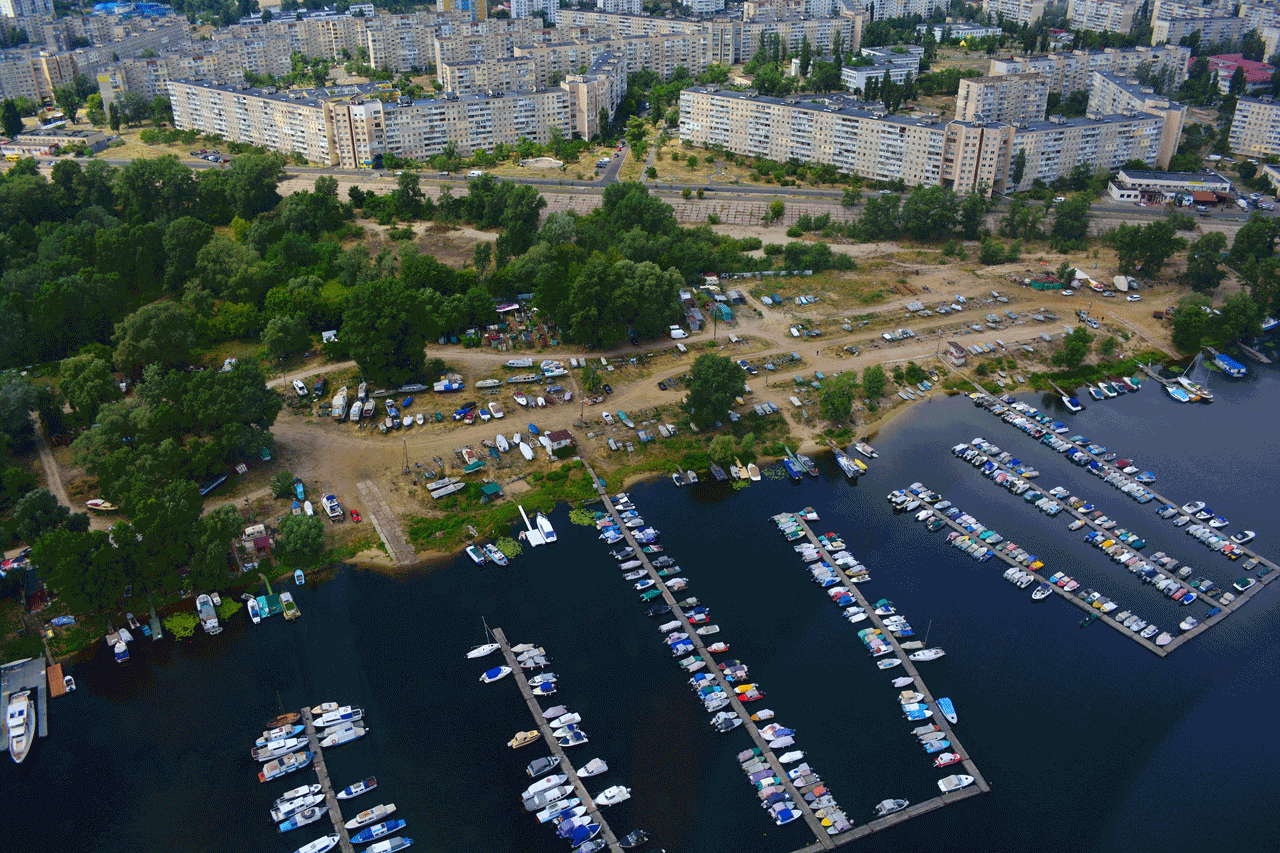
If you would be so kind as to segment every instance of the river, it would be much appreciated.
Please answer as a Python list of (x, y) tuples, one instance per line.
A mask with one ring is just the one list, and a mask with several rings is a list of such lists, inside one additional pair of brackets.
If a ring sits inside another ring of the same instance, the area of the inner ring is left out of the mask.
[[(1267, 798), (1280, 781), (1268, 722), (1280, 678), (1275, 592), (1266, 589), (1236, 615), (1163, 661), (1101, 624), (1080, 630), (1078, 610), (1055, 598), (1039, 603), (1001, 579), (1002, 563), (977, 564), (887, 505), (885, 494), (919, 479), (1059, 568), (1165, 627), (1208, 605), (1177, 606), (1130, 578), (1065, 527), (988, 482), (948, 450), (980, 434), (1041, 469), (1038, 486), (1077, 488), (1129, 527), (1227, 587), (1242, 571), (1136, 504), (962, 398), (934, 397), (881, 432), (870, 474), (850, 486), (828, 456), (818, 480), (767, 479), (739, 492), (713, 482), (678, 490), (664, 479), (630, 492), (704, 603), (765, 697), (852, 820), (865, 823), (881, 798), (929, 799), (941, 775), (912, 739), (886, 674), (871, 664), (855, 635), (768, 520), (775, 513), (811, 504), (822, 514), (814, 529), (842, 533), (849, 549), (873, 570), (868, 597), (887, 597), (948, 656), (920, 667), (932, 692), (954, 698), (961, 719), (956, 731), (993, 790), (862, 840), (855, 849), (896, 851), (913, 848), (1094, 851), (1277, 850), (1280, 838)], [(553, 699), (580, 713), (591, 743), (569, 751), (577, 766), (598, 755), (611, 767), (587, 787), (627, 784), (634, 797), (605, 813), (617, 834), (643, 826), (666, 851), (785, 853), (814, 841), (803, 822), (776, 828), (758, 805), (733, 756), (750, 745), (746, 733), (715, 734), (637, 597), (591, 529), (571, 524), (564, 506), (552, 516), (561, 539), (552, 549), (527, 550), (507, 568), (476, 568), (466, 557), (435, 571), (395, 576), (343, 566), (329, 582), (293, 590), (304, 616), (252, 626), (241, 611), (220, 636), (136, 646), (130, 663), (117, 667), (106, 649), (72, 669), (81, 689), (49, 707), (50, 734), (20, 767), (2, 762), (0, 796), (8, 806), (9, 835), (58, 851), (290, 851), (330, 829), (327, 821), (278, 837), (266, 811), (281, 790), (315, 779), (310, 771), (260, 785), (247, 749), (278, 710), (332, 699), (365, 707), (370, 735), (325, 755), (336, 786), (376, 773), (381, 787), (356, 803), (395, 802), (417, 850), (562, 851), (568, 848), (520, 808), (525, 763), (545, 753), (536, 745), (512, 753), (505, 741), (532, 722), (511, 678), (486, 686), (476, 680), (489, 661), (466, 661), (464, 651), (482, 641), (482, 616), (512, 639), (546, 646), (561, 688)], [(1218, 398), (1212, 406), (1176, 404), (1149, 380), (1140, 393), (1093, 405), (1070, 419), (1072, 427), (1158, 473), (1157, 489), (1179, 503), (1201, 498), (1240, 528), (1256, 529), (1261, 553), (1280, 556), (1273, 504), (1278, 373), (1252, 365), (1245, 381), (1208, 378)]]

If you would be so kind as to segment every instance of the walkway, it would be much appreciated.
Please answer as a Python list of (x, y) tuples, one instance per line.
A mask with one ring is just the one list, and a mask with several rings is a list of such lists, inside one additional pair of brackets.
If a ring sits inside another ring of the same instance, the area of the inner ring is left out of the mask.
[(694, 653), (707, 662), (706, 671), (730, 698), (730, 707), (743, 721), (741, 728), (745, 729), (802, 814), (823, 849), (832, 849), (836, 844), (806, 803), (800, 790), (795, 787), (766, 740), (751, 719), (751, 713), (737, 697), (734, 685), (727, 681), (714, 662), (714, 656), (707, 649), (702, 636), (696, 633), (696, 627), (677, 605), (676, 600), (650, 561), (649, 555), (642, 551), (642, 546), (625, 526), (596, 473), (584, 459), (582, 463), (592, 478), (605, 509), (623, 532), (627, 543), (635, 550), (635, 558), (640, 560), (644, 568), (655, 582), (654, 589), (660, 590), (664, 602), (671, 607), (672, 616), (682, 623), (682, 628), (696, 648)]
[(305, 707), (300, 711), (309, 743), (309, 747), (313, 754), (313, 765), (325, 796), (328, 812), (339, 838), (339, 848), (345, 853), (355, 853), (349, 834), (344, 825), (340, 807), (340, 802), (337, 798), (325, 764), (319, 738), (314, 725), (311, 709)]
[(553, 735), (549, 721), (542, 716), (542, 711), (523, 671), (502, 630), (496, 627), (492, 632), (495, 641), (499, 644), (507, 665), (511, 669), (522, 696), (527, 704), (545, 743), (553, 755), (559, 758), (558, 772), (568, 776), (568, 780), (591, 819), (601, 827), (601, 835), (612, 852), (622, 850), (615, 835), (576, 772), (564, 750)]
[(390, 557), (399, 565), (413, 563), (417, 554), (404, 537), (397, 517), (391, 509), (378, 488), (370, 479), (357, 484), (369, 518), (383, 542)]

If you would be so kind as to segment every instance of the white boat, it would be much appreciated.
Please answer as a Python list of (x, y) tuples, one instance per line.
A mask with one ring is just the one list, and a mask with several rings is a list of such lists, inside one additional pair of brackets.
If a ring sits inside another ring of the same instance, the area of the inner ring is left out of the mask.
[(914, 677), (904, 676), (893, 679), (892, 686), (896, 688), (901, 688), (909, 686), (914, 683)]
[(342, 386), (334, 397), (332, 407), (332, 416), (337, 421), (343, 420), (347, 415), (347, 409), (348, 387)]
[(519, 448), (522, 455), (527, 461), (532, 461), (534, 457), (534, 453), (530, 445), (524, 443), (520, 443)]
[(312, 720), (314, 725), (317, 729), (361, 720), (363, 716), (363, 710), (351, 706), (343, 706), (327, 712)]
[(366, 853), (393, 853), (413, 845), (413, 839), (405, 837), (394, 837), (376, 842), (366, 849)]
[(364, 736), (368, 732), (362, 725), (347, 725), (341, 727), (329, 734), (321, 740), (321, 747), (328, 748), (339, 746)]
[(803, 751), (796, 750), (794, 751), (787, 752), (778, 757), (779, 763), (784, 764), (792, 763), (803, 758), (805, 754)]
[(938, 787), (944, 794), (950, 792), (958, 790), (972, 784), (976, 780), (972, 776), (960, 774), (956, 774), (944, 778), (938, 781)]
[(351, 785), (336, 794), (337, 799), (342, 800), (351, 799), (376, 788), (378, 784), (376, 778), (372, 776)]
[(630, 798), (631, 789), (620, 785), (616, 785), (606, 789), (599, 794), (594, 799), (598, 805), (610, 805), (625, 801)]
[(911, 653), (908, 657), (913, 661), (925, 661), (934, 660), (946, 654), (941, 648), (936, 648), (925, 649)]
[(910, 804), (908, 800), (902, 799), (887, 799), (880, 802), (875, 808), (876, 816), (883, 817), (894, 812), (907, 808)]
[(888, 669), (902, 664), (902, 659), (895, 657), (879, 661), (877, 663), (878, 668), (883, 669)]
[(271, 817), (274, 822), (279, 823), (300, 812), (324, 802), (326, 796), (322, 793), (308, 793), (296, 798), (278, 804), (271, 809)]
[(334, 833), (315, 840), (297, 849), (294, 853), (326, 853), (339, 843), (339, 838), (338, 834)]
[(563, 785), (568, 779), (568, 774), (556, 774), (539, 779), (528, 787), (521, 795), (521, 799), (528, 799), (550, 789)]
[(487, 407), (493, 418), (498, 419), (502, 419), (505, 415), (505, 414), (500, 404), (496, 401), (491, 401)]
[(256, 598), (250, 597), (247, 601), (247, 610), (253, 624), (259, 624), (261, 620), (261, 610)]
[(497, 447), (500, 452), (505, 453), (510, 450), (510, 445), (504, 435), (498, 434), (495, 441)]
[(598, 758), (594, 758), (577, 770), (578, 776), (584, 778), (602, 774), (608, 770), (608, 766), (606, 762)]
[(506, 666), (498, 666), (487, 671), (480, 676), (481, 683), (492, 683), (505, 677), (511, 673), (511, 668)]
[(30, 690), (12, 694), (7, 708), (6, 721), (8, 736), (8, 749), (13, 762), (20, 764), (25, 760), (34, 737), (34, 724), (32, 720), (34, 705), (30, 697)]
[(308, 742), (306, 737), (291, 737), (273, 741), (261, 746), (251, 748), (251, 757), (260, 762), (270, 761), (283, 755), (303, 748)]
[[(557, 540), (557, 535), (549, 520), (541, 511), (536, 514), (536, 520), (537, 526), (546, 544), (554, 544)], [(530, 450), (526, 458), (532, 458), (532, 451)], [(529, 446), (522, 444), (522, 450)]]

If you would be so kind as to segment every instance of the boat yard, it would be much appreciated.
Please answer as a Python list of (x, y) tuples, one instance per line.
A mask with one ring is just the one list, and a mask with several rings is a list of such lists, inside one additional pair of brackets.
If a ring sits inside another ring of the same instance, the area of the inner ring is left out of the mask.
[(554, 736), (550, 720), (546, 719), (526, 675), (502, 630), (496, 627), (491, 633), (499, 647), (542, 736), (542, 740), (555, 757), (559, 758), (558, 771), (568, 776), (568, 780), (591, 819), (600, 826), (600, 834), (610, 851), (622, 851), (617, 838), (592, 797), (588, 792), (558, 741)]
[(328, 814), (332, 821), (339, 840), (339, 849), (346, 853), (354, 853), (354, 847), (342, 817), (340, 806), (325, 763), (319, 736), (316, 731), (311, 708), (303, 707), (300, 712), (309, 744), (308, 748), (313, 754), (313, 765), (325, 796), (325, 801), (328, 808)]
[[(1190, 629), (1177, 635), (1167, 645), (1160, 647), (1134, 635), (1129, 636), (1163, 657), (1218, 623), (1236, 611), (1268, 584), (1280, 576), (1280, 565), (1253, 550), (1246, 543), (1234, 545), (1243, 560), (1255, 560), (1262, 568), (1248, 589), (1235, 591), (1233, 599), (1216, 605), (1220, 611)], [(984, 393), (975, 399), (975, 405), (988, 410), (1005, 422), (1015, 426), (1042, 444), (1040, 439), (1053, 432), (1042, 426), (1033, 427), (1030, 422), (1035, 416), (1024, 410), (1022, 418), (1009, 418), (1012, 411), (1007, 403)], [(1091, 452), (1088, 444), (1067, 438), (1060, 438), (1061, 442), (1086, 455), (1092, 464), (1096, 463), (1104, 477), (1114, 474), (1124, 476), (1122, 471), (1098, 453)], [(1185, 505), (1167, 498), (1151, 488), (1152, 483), (1143, 483), (1143, 488), (1151, 497), (1150, 504), (1178, 507)], [(1107, 533), (1064, 502), (1062, 507), (1095, 529)], [(1054, 589), (1075, 603), (1092, 611), (1091, 607), (1054, 585)], [(1112, 620), (1103, 620), (1124, 633), (1130, 633)], [(948, 521), (952, 526), (962, 530), (952, 522)], [(1025, 422), (1020, 427), (1018, 421)], [(1168, 572), (1160, 572), (1168, 577)]]

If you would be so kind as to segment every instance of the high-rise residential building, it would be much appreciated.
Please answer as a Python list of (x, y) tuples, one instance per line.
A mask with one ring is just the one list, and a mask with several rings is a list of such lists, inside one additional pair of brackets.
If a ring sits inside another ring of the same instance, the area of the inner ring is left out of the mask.
[(1157, 94), (1150, 88), (1116, 75), (1093, 73), (1087, 114), (1090, 118), (1101, 119), (1107, 116), (1118, 115), (1132, 116), (1143, 115), (1159, 116), (1162, 120), (1159, 144), (1152, 162), (1161, 169), (1167, 169), (1175, 153), (1187, 114), (1187, 107)]
[(481, 21), (487, 19), (487, 0), (439, 0), (438, 7), (440, 12), (458, 12), (470, 17), (471, 21)]
[(643, 7), (642, 0), (596, 0), (596, 8), (608, 12), (637, 15), (643, 13)]
[(1085, 29), (1097, 32), (1112, 32), (1126, 34), (1130, 32), (1138, 5), (1136, 0), (1074, 0), (1068, 0), (1067, 16), (1070, 29), (1079, 30)]
[(1229, 16), (1228, 17), (1152, 19), (1152, 44), (1178, 44), (1185, 38), (1196, 32), (1200, 33), (1200, 44), (1205, 45), (1227, 41), (1235, 41), (1252, 28), (1244, 18)]
[(9, 18), (51, 16), (55, 14), (52, 0), (0, 0), (0, 15)]
[(1240, 156), (1257, 158), (1280, 154), (1280, 104), (1253, 98), (1239, 97), (1228, 138), (1232, 152)]
[(983, 0), (982, 5), (983, 11), (994, 19), (1001, 14), (1005, 20), (1022, 24), (1033, 25), (1043, 16), (1046, 4), (1045, 0)]
[(1126, 49), (1110, 48), (1099, 51), (1080, 50), (1034, 57), (1010, 57), (991, 60), (990, 74), (994, 75), (1036, 72), (1049, 75), (1049, 91), (1064, 95), (1090, 89), (1094, 72), (1135, 78), (1144, 67), (1150, 73), (1164, 74), (1168, 77), (1170, 90), (1176, 90), (1185, 81), (1191, 49), (1173, 44), (1154, 47), (1144, 45)]
[(956, 97), (955, 116), (958, 120), (998, 122), (1016, 124), (1042, 120), (1046, 114), (1050, 77), (1045, 73), (1026, 72), (1022, 73), (961, 79)]

